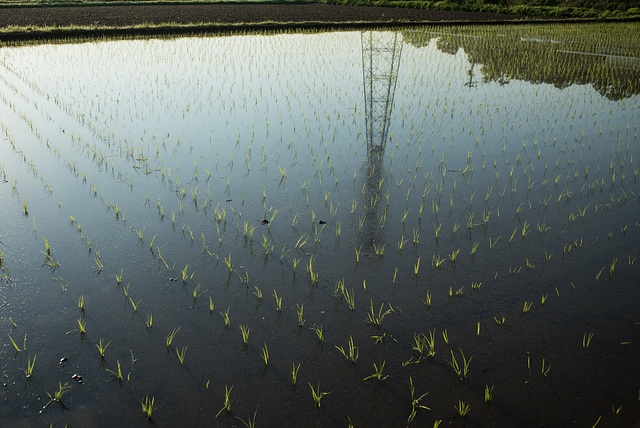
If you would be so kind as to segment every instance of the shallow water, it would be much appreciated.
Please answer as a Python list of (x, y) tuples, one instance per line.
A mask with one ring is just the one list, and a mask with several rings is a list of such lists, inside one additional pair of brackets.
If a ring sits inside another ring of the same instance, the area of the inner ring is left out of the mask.
[[(616, 426), (632, 424), (638, 417), (638, 270), (638, 73), (634, 40), (615, 43), (615, 32), (634, 30), (616, 26), (566, 27), (423, 28), (402, 32), (376, 32), (377, 87), (369, 94), (362, 61), (372, 60), (361, 44), (370, 33), (350, 32), (109, 41), (0, 49), (1, 120), (0, 247), (3, 268), (1, 323), (22, 350), (18, 353), (8, 337), (2, 343), (2, 425), (110, 426), (145, 422), (139, 401), (154, 396), (153, 423), (162, 426), (216, 424), (239, 426), (257, 411), (256, 425), (405, 425), (412, 412), (410, 380), (415, 384), (416, 414), (410, 425), (429, 426), (436, 420), (471, 426), (587, 425)], [(385, 101), (393, 93), (386, 138), (368, 153), (365, 95)], [(419, 355), (414, 337), (435, 335), (434, 356)], [(41, 411), (61, 381), (72, 387), (62, 398)], [(359, 351), (353, 364), (336, 347), (347, 349), (350, 337)], [(458, 363), (471, 360), (464, 380), (454, 373), (452, 354)], [(614, 62), (597, 55), (566, 56), (566, 51), (627, 56)], [(231, 412), (223, 411), (225, 387), (231, 388)], [(388, 72), (389, 54), (396, 54), (397, 78)], [(310, 390), (328, 393), (315, 408)], [(365, 379), (384, 363), (383, 380)], [(291, 364), (300, 365), (296, 387), (291, 385)], [(458, 416), (459, 399), (471, 407), (465, 418)], [(28, 380), (22, 371), (36, 355), (33, 374)], [(248, 345), (244, 346), (239, 324), (250, 327)], [(491, 404), (484, 403), (484, 388), (494, 386)], [(391, 309), (378, 326), (365, 322)], [(180, 326), (173, 343), (166, 347), (166, 334)], [(96, 345), (101, 339), (109, 345), (102, 360)], [(304, 324), (300, 327), (296, 310), (302, 306)], [(123, 381), (112, 375), (120, 362)], [(322, 343), (311, 326), (322, 326)], [(86, 333), (80, 335), (78, 320), (86, 322)], [(154, 315), (151, 329), (145, 325), (148, 313)], [(267, 344), (269, 365), (260, 357)], [(308, 266), (320, 279), (313, 285)], [(176, 353), (186, 348), (183, 365)], [(274, 290), (283, 302), (278, 312)], [(230, 326), (220, 316), (228, 310)]]

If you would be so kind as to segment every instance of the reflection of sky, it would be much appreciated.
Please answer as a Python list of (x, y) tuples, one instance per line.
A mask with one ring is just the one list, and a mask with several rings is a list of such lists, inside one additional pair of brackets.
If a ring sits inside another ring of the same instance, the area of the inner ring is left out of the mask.
[[(188, 177), (198, 154), (209, 160), (199, 167), (227, 175), (211, 158), (227, 162), (234, 152), (237, 163), (252, 155), (251, 165), (257, 169), (265, 156), (279, 164), (308, 167), (312, 155), (306, 149), (294, 154), (290, 149), (285, 163), (279, 154), (292, 144), (318, 150), (327, 141), (340, 143), (340, 161), (331, 160), (339, 170), (361, 165), (362, 153), (356, 154), (363, 140), (364, 123), (360, 32), (135, 40), (0, 49), (0, 61), (18, 77), (12, 83), (27, 92), (35, 90), (59, 105), (65, 113), (50, 112), (60, 127), (77, 128), (73, 121), (84, 121), (96, 136), (110, 142), (109, 155), (133, 145), (134, 155), (161, 152), (164, 167), (184, 167)], [(399, 167), (424, 152), (442, 153), (450, 168), (463, 169), (468, 158), (481, 164), (489, 158), (486, 153), (501, 152), (514, 158), (526, 142), (530, 151), (555, 142), (572, 147), (578, 133), (596, 131), (595, 142), (601, 141), (598, 132), (620, 124), (624, 127), (637, 120), (636, 97), (619, 102), (608, 101), (588, 86), (575, 86), (561, 91), (551, 85), (512, 81), (506, 85), (481, 80), (481, 63), (473, 68), (478, 87), (468, 87), (470, 65), (466, 54), (460, 49), (454, 56), (438, 51), (435, 37), (427, 46), (418, 48), (408, 43), (403, 47), (390, 130), (392, 143), (387, 146), (388, 162)], [(542, 151), (542, 156), (555, 161), (558, 150)], [(433, 156), (425, 167), (433, 169), (442, 156)], [(193, 150), (172, 150), (183, 143)], [(394, 150), (403, 156), (394, 158)]]

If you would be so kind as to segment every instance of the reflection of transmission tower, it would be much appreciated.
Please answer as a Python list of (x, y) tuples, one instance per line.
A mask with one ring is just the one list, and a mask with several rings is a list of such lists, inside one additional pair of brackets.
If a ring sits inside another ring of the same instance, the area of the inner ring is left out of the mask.
[(365, 117), (367, 149), (369, 156), (377, 157), (383, 154), (389, 131), (390, 117), (398, 74), (402, 47), (402, 43), (397, 32), (392, 33), (375, 33), (371, 31), (361, 35), (363, 66), (363, 74), (365, 109)]
[(363, 69), (367, 155), (365, 182), (363, 189), (363, 205), (365, 209), (362, 219), (363, 233), (363, 243), (370, 248), (375, 244), (384, 246), (384, 234), (383, 229), (385, 212), (379, 216), (376, 202), (383, 197), (382, 190), (384, 179), (383, 167), (382, 163), (386, 144), (389, 134), (391, 112), (393, 103), (402, 47), (402, 39), (397, 32), (376, 33), (372, 32), (361, 33)]

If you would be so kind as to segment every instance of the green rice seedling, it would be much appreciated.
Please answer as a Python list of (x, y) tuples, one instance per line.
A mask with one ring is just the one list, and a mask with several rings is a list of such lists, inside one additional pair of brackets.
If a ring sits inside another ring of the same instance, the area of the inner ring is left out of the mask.
[(524, 313), (528, 313), (533, 303), (534, 302), (529, 302), (525, 301), (522, 312)]
[(485, 385), (484, 396), (484, 401), (485, 403), (489, 403), (491, 402), (493, 397), (493, 394), (494, 384), (490, 389), (488, 385)]
[(596, 281), (598, 281), (600, 276), (601, 276), (602, 272), (604, 271), (605, 267), (603, 267), (596, 275)]
[(27, 380), (30, 380), (33, 374), (33, 371), (37, 355), (34, 355), (34, 357), (32, 361), (29, 356), (27, 362), (27, 368), (25, 369), (21, 369), (24, 373)]
[(394, 275), (392, 281), (392, 283), (396, 283), (397, 274), (399, 270), (398, 266), (397, 268), (396, 266), (394, 270)]
[(260, 355), (263, 360), (265, 364), (265, 368), (268, 366), (269, 362), (269, 355), (268, 348), (265, 341), (262, 350), (261, 355)]
[(331, 393), (329, 392), (320, 392), (320, 385), (318, 384), (317, 390), (312, 386), (310, 382), (308, 382), (312, 392), (312, 397), (314, 401), (314, 406), (320, 408), (321, 406), (321, 399), (325, 396)]
[(227, 308), (225, 312), (224, 313), (220, 311), (219, 312), (221, 315), (223, 319), (225, 324), (225, 328), (229, 328), (230, 326), (229, 312), (230, 308)]
[[(8, 334), (8, 336), (10, 340), (17, 352), (20, 352), (21, 350), (17, 345), (13, 338), (12, 338), (10, 334)], [(26, 342), (26, 333), (25, 335), (25, 344)]]
[(398, 252), (402, 252), (402, 249), (404, 246), (408, 241), (406, 240), (405, 239), (404, 235), (403, 235), (397, 245), (398, 249)]
[(276, 303), (276, 310), (280, 312), (281, 312), (282, 299), (280, 296), (279, 298), (276, 291), (274, 288), (273, 293)]
[(455, 292), (456, 296), (461, 297), (462, 297), (463, 293), (464, 286), (461, 287)]
[(482, 282), (472, 282), (471, 286), (472, 290), (479, 290), (482, 284)]
[(348, 344), (347, 351), (342, 347), (334, 346), (346, 359), (352, 363), (356, 362), (359, 356), (359, 348), (354, 346), (352, 335), (350, 337)]
[(430, 308), (431, 304), (431, 294), (429, 290), (427, 290), (426, 295), (426, 299), (422, 300), (424, 304), (427, 308)]
[(150, 400), (147, 394), (143, 402), (141, 399), (140, 403), (142, 408), (142, 411), (146, 416), (148, 420), (151, 420), (154, 404), (154, 400), (156, 399), (152, 396)]
[(548, 295), (548, 294), (541, 296), (541, 308), (545, 303), (547, 299)]
[(137, 312), (137, 308), (140, 302), (139, 300), (136, 304), (130, 296), (129, 299), (129, 300), (131, 304), (134, 311), (135, 312)]
[(427, 392), (418, 397), (416, 397), (415, 391), (415, 387), (412, 380), (412, 378), (410, 375), (410, 387), (411, 403), (410, 401), (411, 408), (411, 412), (408, 419), (408, 423), (414, 420), (417, 413), (418, 409), (431, 410), (430, 408), (424, 405), (420, 404), (420, 402), (423, 398), (429, 394), (429, 392)]
[(256, 290), (252, 293), (259, 299), (257, 300), (262, 300), (262, 292), (260, 288), (257, 285), (253, 288)]
[(480, 244), (479, 241), (474, 241), (473, 245), (472, 243), (472, 249), (471, 247), (470, 254), (471, 256), (475, 256), (475, 254)]
[(225, 394), (224, 405), (216, 415), (216, 419), (223, 411), (227, 414), (229, 414), (231, 409), (231, 402), (230, 395), (233, 388), (233, 385), (230, 389), (225, 383)]
[(246, 325), (241, 324), (239, 325), (241, 332), (242, 336), (244, 345), (247, 345), (250, 331), (250, 328)]
[(78, 305), (77, 305), (81, 312), (84, 312), (84, 298), (83, 293), (82, 293), (78, 300)]
[(373, 303), (371, 299), (370, 310), (367, 314), (367, 318), (364, 321), (369, 325), (374, 325), (379, 328), (384, 318), (388, 315), (394, 312), (393, 308), (389, 303), (389, 309), (383, 312), (384, 304), (385, 303), (381, 304), (381, 305), (377, 314), (375, 313)]
[(365, 381), (371, 379), (375, 379), (379, 381), (385, 380), (389, 377), (388, 375), (384, 376), (382, 374), (386, 361), (382, 361), (382, 362), (379, 368), (378, 367), (375, 363), (373, 363), (375, 372), (373, 374), (366, 377), (362, 380)]
[(463, 363), (461, 367), (455, 357), (454, 353), (451, 349), (451, 361), (447, 361), (452, 367), (459, 378), (463, 380), (467, 378), (470, 361), (474, 358), (472, 356), (468, 361), (459, 347), (460, 352), (462, 356)]
[(355, 308), (355, 293), (353, 289), (352, 289), (350, 293), (348, 290), (343, 287), (342, 289), (342, 293), (344, 298), (347, 303), (349, 309), (353, 311)]
[(121, 366), (118, 359), (117, 361), (117, 369), (115, 370), (106, 369), (106, 371), (110, 373), (117, 379), (121, 381), (123, 380), (123, 377), (121, 369)]
[(101, 338), (100, 337), (98, 345), (97, 343), (96, 346), (99, 351), (101, 358), (104, 358), (105, 354), (105, 352), (111, 341), (110, 341), (104, 345), (103, 344), (103, 339)]
[(47, 238), (42, 237), (43, 240), (45, 245), (46, 253), (44, 254), (49, 255), (50, 255), (50, 250), (51, 250), (49, 242)]
[(443, 258), (441, 258), (439, 254), (434, 254), (432, 258), (432, 266), (433, 266), (437, 269), (447, 260)]
[(445, 344), (449, 344), (449, 341), (447, 329), (444, 329), (442, 333), (444, 341), (445, 341)]
[(377, 245), (374, 243), (373, 242), (374, 250), (375, 254), (382, 257), (384, 253), (385, 245), (383, 244)]
[(500, 325), (504, 325), (505, 319), (505, 317), (503, 316), (500, 318), (498, 318), (494, 316), (494, 321), (495, 319), (496, 324)]
[(26, 200), (27, 199), (23, 199), (21, 202), (21, 206), (24, 214), (26, 216), (28, 216), (29, 212), (28, 207)]
[(589, 332), (588, 335), (586, 332), (583, 336), (583, 340), (582, 343), (583, 348), (588, 348), (593, 337), (593, 332)]
[(86, 321), (83, 319), (77, 319), (77, 321), (79, 328), (78, 330), (81, 335), (84, 335), (86, 332)]
[(180, 329), (180, 327), (177, 327), (167, 334), (165, 341), (166, 345), (167, 348), (171, 346), (173, 340)]
[(301, 327), (304, 325), (305, 321), (303, 318), (303, 315), (304, 305), (300, 305), (296, 304), (297, 308), (297, 314), (298, 322), (298, 326)]
[(418, 257), (417, 261), (414, 265), (414, 276), (417, 277), (420, 265), (420, 261), (421, 257)]
[(420, 234), (419, 231), (414, 228), (412, 229), (413, 235), (413, 243), (414, 245), (418, 245), (419, 241)]
[(439, 234), (442, 226), (442, 222), (441, 221), (437, 227), (436, 228), (435, 223), (434, 223), (435, 237), (436, 241), (438, 240)]
[(247, 421), (246, 421), (239, 417), (236, 417), (237, 419), (241, 421), (246, 428), (255, 428), (255, 421), (257, 414), (258, 407), (257, 406), (252, 419), (247, 419)]
[(188, 264), (182, 269), (181, 274), (182, 272), (182, 279), (183, 283), (189, 281), (187, 280), (192, 280), (195, 273), (196, 272), (191, 273), (191, 275), (189, 275), (187, 271), (189, 266)]
[(319, 272), (314, 272), (313, 269), (312, 265), (313, 261), (313, 256), (312, 256), (309, 261), (309, 266), (308, 264), (307, 270), (310, 276), (310, 280), (312, 285), (317, 285), (319, 277)]
[(611, 265), (610, 264), (609, 273), (609, 277), (611, 278), (613, 274), (614, 270), (616, 264), (618, 259), (616, 258), (614, 258)]
[(295, 387), (297, 383), (297, 378), (299, 369), (301, 364), (299, 363), (296, 367), (296, 363), (292, 363), (292, 368), (291, 372), (292, 376), (292, 385)]
[(528, 233), (529, 231), (530, 223), (529, 225), (525, 219), (523, 226), (522, 232), (521, 233), (523, 239)]
[(323, 329), (322, 325), (318, 325), (320, 326), (314, 324), (311, 328), (316, 334), (318, 338), (318, 343), (324, 343), (325, 341), (325, 339), (323, 335)]
[(225, 263), (229, 272), (232, 272), (233, 270), (233, 269), (231, 261), (231, 254), (229, 254), (228, 258), (224, 258), (223, 260)]
[(49, 400), (43, 407), (41, 411), (45, 410), (48, 406), (54, 402), (56, 402), (66, 409), (66, 407), (62, 401), (62, 397), (67, 391), (71, 389), (67, 381), (64, 385), (59, 381), (59, 389), (52, 394), (47, 391), (45, 391), (49, 398)]
[(470, 405), (466, 404), (463, 400), (459, 400), (458, 404), (456, 407), (454, 404), (454, 407), (457, 411), (459, 416), (463, 418), (465, 418), (468, 413), (470, 409)]
[(355, 250), (356, 258), (356, 263), (359, 263), (360, 258), (360, 254), (362, 247), (361, 245), (360, 248), (356, 248)]
[(545, 369), (545, 360), (543, 357), (542, 363), (542, 367), (541, 371), (542, 375), (546, 377), (549, 371), (551, 366), (550, 363)]
[(211, 296), (209, 296), (209, 309), (210, 313), (212, 313), (214, 309), (214, 303)]
[(93, 271), (99, 275), (102, 271), (104, 268), (104, 267), (99, 257), (95, 257), (94, 260), (96, 264), (96, 269), (97, 270)]
[(535, 265), (531, 264), (527, 257), (526, 260), (526, 268), (529, 270), (533, 270), (535, 267)]
[(477, 324), (477, 336), (481, 335), (480, 334), (480, 321), (478, 321)]
[(184, 365), (184, 361), (186, 352), (188, 347), (188, 345), (179, 350), (176, 349), (176, 353), (181, 365)]

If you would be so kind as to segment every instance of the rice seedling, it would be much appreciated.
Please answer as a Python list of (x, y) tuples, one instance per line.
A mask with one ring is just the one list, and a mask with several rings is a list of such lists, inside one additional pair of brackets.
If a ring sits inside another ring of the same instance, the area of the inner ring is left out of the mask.
[(375, 254), (381, 257), (384, 255), (385, 244), (376, 245), (374, 242), (373, 245)]
[(427, 392), (418, 397), (416, 397), (415, 391), (415, 387), (412, 380), (412, 377), (410, 375), (410, 392), (411, 400), (410, 398), (411, 412), (407, 421), (410, 422), (414, 420), (417, 413), (418, 409), (431, 410), (430, 408), (424, 405), (420, 404), (420, 402), (423, 398), (429, 394), (429, 392)]
[(359, 246), (361, 247), (355, 249), (356, 259), (356, 263), (359, 263), (360, 259), (360, 253), (362, 249), (362, 246)]
[[(12, 344), (16, 350), (16, 352), (20, 352), (21, 350), (9, 333), (8, 336)], [(23, 349), (21, 349), (26, 351), (26, 339), (27, 335), (25, 333)]]
[(309, 385), (311, 389), (313, 401), (314, 401), (314, 406), (320, 408), (321, 406), (321, 399), (325, 396), (331, 393), (329, 392), (320, 392), (320, 384), (318, 384), (317, 390), (312, 386), (310, 382), (308, 382)]
[(33, 361), (29, 358), (31, 357), (27, 357), (27, 367), (26, 369), (22, 368), (21, 369), (24, 373), (27, 380), (30, 380), (33, 374), (33, 371), (37, 355), (34, 355)]
[(45, 391), (49, 398), (49, 401), (45, 404), (41, 410), (41, 412), (47, 408), (51, 404), (55, 402), (59, 403), (63, 408), (67, 408), (62, 401), (62, 398), (65, 393), (71, 389), (67, 381), (64, 385), (59, 381), (59, 387), (57, 391), (52, 394), (47, 391)]
[(432, 266), (433, 266), (437, 269), (447, 260), (443, 258), (441, 258), (439, 254), (434, 254), (432, 258)]
[(485, 385), (484, 396), (484, 401), (485, 403), (489, 403), (491, 402), (493, 397), (493, 394), (494, 384), (490, 389), (488, 385)]
[(305, 321), (303, 318), (303, 315), (304, 305), (300, 305), (296, 304), (297, 310), (298, 326), (301, 327), (304, 325)]
[(296, 363), (292, 363), (292, 368), (291, 372), (292, 376), (292, 383), (293, 387), (295, 387), (297, 383), (298, 372), (301, 364), (299, 363), (296, 367)]
[(179, 350), (177, 349), (176, 348), (176, 353), (178, 358), (181, 365), (184, 365), (184, 361), (186, 352), (188, 347), (188, 345)]
[(444, 341), (445, 341), (445, 344), (449, 344), (449, 341), (447, 329), (444, 329), (442, 333)]
[(319, 277), (319, 273), (318, 271), (314, 272), (313, 269), (312, 262), (313, 264), (313, 255), (309, 260), (309, 264), (307, 268), (307, 270), (310, 276), (310, 280), (312, 285), (317, 285)]
[(180, 329), (180, 327), (178, 327), (169, 332), (165, 339), (166, 346), (168, 349), (171, 345), (173, 340)]
[[(420, 265), (420, 261), (421, 257), (418, 257), (417, 261), (414, 265), (414, 276), (417, 277), (419, 270)], [(394, 278), (395, 280), (395, 275)]]
[(389, 303), (389, 309), (383, 312), (384, 307), (384, 303), (380, 306), (377, 316), (374, 310), (374, 306), (372, 300), (371, 300), (369, 313), (367, 313), (367, 317), (364, 321), (369, 325), (374, 325), (379, 328), (381, 324), (385, 317), (394, 312), (393, 308)]
[(231, 261), (231, 254), (229, 254), (228, 258), (224, 258), (223, 260), (225, 263), (229, 272), (233, 272), (233, 269)]
[(140, 302), (139, 300), (137, 303), (133, 301), (134, 300), (130, 297), (129, 296), (129, 300), (131, 304), (134, 311), (135, 312), (137, 312), (137, 308)]
[(609, 271), (609, 278), (611, 278), (613, 274), (614, 270), (616, 264), (618, 259), (616, 258), (614, 258), (610, 266)]
[(84, 312), (84, 298), (83, 293), (82, 293), (78, 300), (78, 304), (77, 305), (81, 312)]
[(254, 413), (253, 418), (249, 419), (246, 421), (239, 417), (235, 417), (240, 421), (241, 421), (246, 428), (255, 428), (255, 421), (257, 414), (258, 407), (256, 407), (256, 409)]
[(322, 325), (318, 325), (320, 326), (314, 324), (311, 328), (316, 334), (318, 338), (318, 343), (323, 343), (326, 341), (323, 335), (323, 329)]
[(356, 362), (359, 356), (359, 348), (354, 346), (352, 335), (350, 337), (346, 351), (343, 347), (335, 346), (335, 347), (346, 359), (352, 363)]
[(81, 335), (84, 335), (86, 332), (86, 321), (83, 319), (77, 319), (77, 321), (79, 328), (78, 330)]
[(265, 369), (269, 364), (269, 355), (268, 348), (265, 341), (265, 343), (263, 345), (262, 351), (260, 355), (263, 360), (265, 364)]
[(505, 317), (503, 316), (500, 318), (498, 318), (494, 316), (495, 317), (493, 317), (497, 325), (504, 325), (505, 319)]
[(545, 360), (543, 357), (542, 364), (541, 374), (546, 377), (549, 371), (551, 366), (550, 364), (545, 367)]
[(451, 366), (454, 370), (458, 377), (462, 380), (466, 379), (468, 374), (469, 364), (473, 357), (467, 360), (460, 348), (459, 349), (462, 356), (462, 365), (459, 364), (455, 357), (453, 350), (451, 350), (451, 361), (447, 361)]
[(148, 420), (151, 420), (154, 405), (155, 397), (152, 396), (150, 400), (147, 394), (143, 402), (141, 399), (140, 403), (142, 408), (142, 411), (146, 416)]
[(254, 292), (252, 293), (259, 299), (257, 300), (262, 300), (262, 292), (260, 288), (256, 285), (254, 288)]
[(427, 308), (430, 308), (432, 299), (430, 298), (432, 297), (430, 292), (428, 289), (426, 293), (426, 298), (423, 300), (422, 301)]
[(594, 334), (593, 332), (588, 332), (590, 333), (585, 333), (583, 336), (582, 345), (584, 349), (588, 348), (592, 339)]
[(282, 299), (280, 296), (279, 298), (275, 289), (273, 291), (273, 295), (275, 299), (276, 303), (276, 310), (279, 312), (281, 312), (282, 304)]
[(250, 328), (246, 325), (241, 324), (239, 325), (241, 332), (242, 336), (244, 345), (247, 345), (250, 331)]
[(596, 275), (596, 281), (598, 281), (600, 276), (601, 276), (602, 272), (604, 271), (605, 267), (603, 267)]
[(465, 418), (468, 413), (470, 409), (470, 405), (466, 404), (463, 400), (459, 400), (458, 404), (456, 407), (454, 404), (454, 407), (458, 413), (459, 417)]
[(365, 381), (371, 379), (375, 379), (379, 381), (386, 380), (389, 376), (390, 375), (383, 376), (382, 374), (386, 361), (382, 361), (382, 362), (379, 368), (375, 363), (373, 363), (375, 372), (373, 374), (366, 377), (362, 380)]
[(229, 312), (230, 308), (227, 308), (225, 312), (224, 313), (220, 311), (219, 312), (221, 315), (223, 319), (225, 324), (225, 328), (229, 329), (230, 325)]
[(230, 413), (231, 409), (231, 402), (230, 395), (233, 388), (233, 386), (232, 385), (230, 389), (225, 383), (225, 393), (224, 404), (223, 406), (216, 415), (216, 419), (222, 412), (224, 412), (228, 415)]
[(105, 354), (105, 352), (111, 341), (110, 341), (103, 345), (103, 339), (101, 338), (100, 337), (98, 345), (97, 343), (96, 346), (100, 354), (101, 358), (104, 358)]
[(119, 362), (119, 360), (117, 360), (117, 368), (116, 370), (106, 369), (106, 371), (112, 374), (117, 380), (122, 381), (123, 379), (122, 371), (121, 370), (121, 366)]
[(533, 303), (534, 302), (529, 302), (525, 301), (522, 311), (524, 313), (528, 313)]

